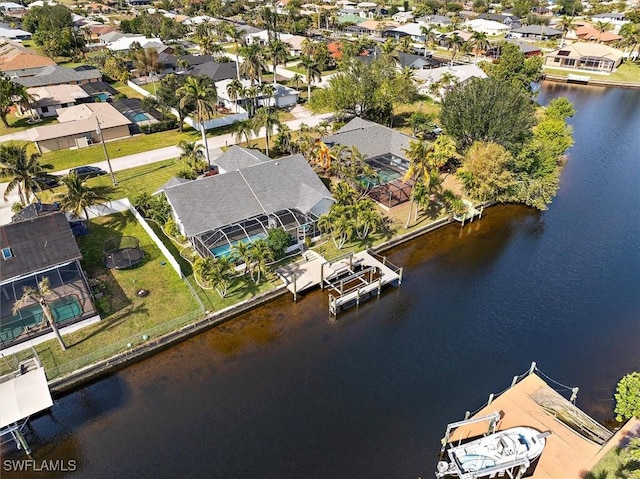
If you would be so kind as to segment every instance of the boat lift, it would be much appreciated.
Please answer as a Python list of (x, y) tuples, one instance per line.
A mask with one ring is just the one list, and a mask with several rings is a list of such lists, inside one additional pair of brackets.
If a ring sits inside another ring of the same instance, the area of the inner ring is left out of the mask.
[(0, 445), (13, 441), (19, 450), (24, 450), (27, 455), (31, 455), (31, 450), (22, 432), (31, 416), (52, 406), (53, 402), (49, 389), (45, 371), (34, 351), (34, 356), (19, 363), (16, 371), (0, 376)]
[(451, 431), (461, 426), (485, 421), (489, 421), (489, 426), (487, 434), (493, 434), (501, 417), (500, 412), (495, 412), (488, 415), (481, 416), (450, 423), (447, 426), (444, 438), (441, 441), (442, 445), (441, 450), (441, 458), (449, 441)]

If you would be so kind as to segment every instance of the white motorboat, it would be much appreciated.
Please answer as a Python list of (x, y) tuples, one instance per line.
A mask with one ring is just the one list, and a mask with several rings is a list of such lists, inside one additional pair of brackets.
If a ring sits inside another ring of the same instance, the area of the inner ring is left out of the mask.
[(540, 456), (545, 446), (547, 433), (542, 433), (530, 427), (514, 427), (456, 446), (449, 447), (448, 452), (449, 462), (445, 461), (438, 462), (436, 474), (436, 478), (453, 477), (464, 479), (476, 479), (488, 477), (502, 477), (506, 476), (511, 478), (522, 477), (534, 459)]

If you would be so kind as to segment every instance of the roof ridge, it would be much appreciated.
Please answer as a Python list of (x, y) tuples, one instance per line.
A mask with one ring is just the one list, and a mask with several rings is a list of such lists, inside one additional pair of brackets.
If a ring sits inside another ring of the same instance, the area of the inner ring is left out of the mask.
[(264, 206), (256, 194), (251, 186), (242, 173), (241, 169), (236, 170), (240, 175), (245, 183), (265, 214), (268, 214)]

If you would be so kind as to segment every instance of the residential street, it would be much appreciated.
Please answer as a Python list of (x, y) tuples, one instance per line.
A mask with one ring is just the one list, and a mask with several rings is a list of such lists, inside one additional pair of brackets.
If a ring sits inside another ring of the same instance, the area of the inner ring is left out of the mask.
[[(176, 158), (180, 155), (180, 149), (176, 146), (172, 146), (116, 158), (111, 160), (113, 170), (118, 171), (166, 160)], [(333, 116), (331, 113), (327, 114), (315, 115), (301, 105), (296, 105), (292, 111), (296, 119), (284, 123), (292, 130), (298, 130), (303, 123), (309, 126), (316, 126), (324, 121), (331, 121)], [(221, 147), (236, 144), (235, 134), (229, 133), (207, 138), (209, 151), (213, 162), (222, 152)], [(7, 201), (0, 201), (0, 224), (11, 223), (11, 205), (19, 200), (16, 190), (8, 196)], [(28, 130), (11, 135), (0, 137), (0, 142), (8, 141), (7, 136), (21, 135), (23, 137), (11, 139), (29, 139)], [(91, 163), (91, 166), (96, 166), (108, 171), (108, 166), (106, 161)], [(3, 196), (7, 184), (3, 182), (0, 186), (0, 191)], [(69, 169), (54, 171), (54, 174), (66, 174)], [(265, 137), (264, 128), (260, 133), (259, 137)]]

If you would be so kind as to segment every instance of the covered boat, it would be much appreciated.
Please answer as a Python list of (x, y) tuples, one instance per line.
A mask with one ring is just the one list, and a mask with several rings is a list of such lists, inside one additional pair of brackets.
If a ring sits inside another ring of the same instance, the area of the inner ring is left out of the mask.
[(547, 433), (542, 433), (530, 427), (514, 427), (497, 432), (448, 449), (449, 462), (445, 461), (438, 462), (436, 478), (457, 477), (461, 479), (477, 479), (487, 477), (502, 477), (519, 478), (527, 471), (532, 461), (539, 457), (545, 446)]

